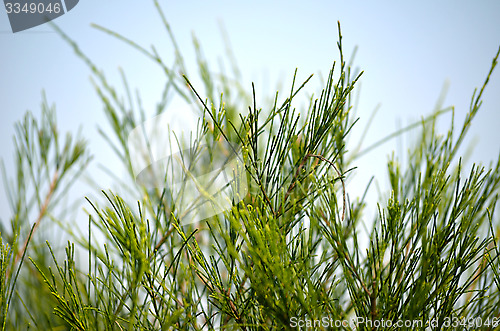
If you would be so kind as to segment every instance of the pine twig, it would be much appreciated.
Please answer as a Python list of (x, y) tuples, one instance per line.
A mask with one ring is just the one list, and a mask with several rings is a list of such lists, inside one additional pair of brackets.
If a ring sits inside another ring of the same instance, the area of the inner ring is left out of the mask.
[(282, 214), (282, 209), (283, 211), (284, 204), (290, 195), (292, 191), (296, 184), (296, 180), (301, 170), (308, 158), (317, 158), (322, 161), (324, 161), (334, 168), (342, 184), (343, 194), (343, 208), (341, 221), (343, 222), (345, 218), (346, 208), (346, 193), (345, 184), (342, 175), (333, 162), (325, 158), (322, 155), (309, 153), (305, 155), (296, 171), (291, 183), (285, 195), (284, 200), (280, 207), (278, 211), (278, 215)]

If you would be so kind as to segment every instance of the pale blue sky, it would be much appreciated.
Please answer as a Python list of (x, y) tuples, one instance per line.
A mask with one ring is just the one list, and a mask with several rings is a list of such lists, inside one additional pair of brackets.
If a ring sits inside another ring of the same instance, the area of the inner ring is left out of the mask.
[[(345, 54), (350, 55), (355, 45), (359, 47), (355, 62), (365, 72), (362, 78), (358, 114), (361, 118), (354, 135), (361, 132), (374, 108), (380, 103), (381, 107), (369, 133), (367, 144), (395, 130), (398, 122), (405, 125), (431, 112), (445, 81), (451, 83), (444, 105), (455, 105), (457, 125), (461, 124), (469, 105), (473, 89), (482, 84), (500, 42), (500, 1), (422, 1), (416, 2), (376, 1), (267, 1), (241, 2), (225, 1), (160, 1), (189, 65), (194, 57), (191, 34), (196, 34), (210, 63), (217, 69), (217, 57), (225, 54), (218, 22), (225, 26), (244, 79), (243, 85), (249, 88), (252, 81), (256, 82), (257, 90), (273, 94), (278, 80), (288, 82), (295, 68), (299, 68), (299, 80), (320, 72), (326, 75), (333, 61), (338, 59), (337, 42), (337, 20), (341, 21)], [(82, 126), (84, 136), (89, 139), (95, 157), (91, 174), (106, 181), (95, 165), (99, 163), (115, 166), (108, 158), (111, 152), (96, 131), (97, 123), (104, 123), (102, 108), (90, 83), (90, 71), (63, 40), (46, 24), (17, 34), (11, 34), (6, 12), (2, 7), (0, 11), (0, 96), (1, 100), (0, 155), (11, 170), (13, 125), (29, 109), (38, 116), (40, 112), (41, 90), (45, 89), (48, 101), (56, 103), (60, 130), (75, 130)], [(172, 58), (172, 49), (152, 1), (82, 0), (73, 10), (55, 21), (107, 75), (112, 82), (119, 84), (118, 67), (125, 69), (132, 88), (140, 89), (145, 107), (151, 109), (160, 96), (163, 79), (157, 68), (135, 50), (105, 34), (90, 27), (90, 23), (96, 23), (115, 31), (147, 47), (154, 43), (166, 59)], [(478, 139), (473, 158), (486, 162), (495, 159), (500, 149), (500, 68), (496, 70), (485, 94), (482, 109), (473, 124), (470, 136)], [(393, 142), (359, 162), (360, 183), (365, 183), (374, 174), (384, 181), (386, 156), (397, 144)], [(9, 218), (3, 190), (0, 194), (1, 219)], [(307, 91), (316, 92), (320, 84), (316, 78)], [(89, 190), (83, 187), (76, 195), (86, 194)], [(191, 74), (197, 73), (193, 66)]]

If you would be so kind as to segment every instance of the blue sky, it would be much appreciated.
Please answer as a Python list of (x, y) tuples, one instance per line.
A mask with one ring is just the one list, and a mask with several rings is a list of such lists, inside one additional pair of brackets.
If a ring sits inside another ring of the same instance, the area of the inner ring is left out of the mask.
[[(299, 81), (312, 73), (316, 75), (307, 91), (316, 92), (319, 87), (318, 73), (326, 75), (334, 60), (338, 60), (337, 42), (337, 21), (341, 21), (345, 54), (349, 56), (357, 45), (355, 65), (365, 71), (360, 86), (358, 114), (361, 118), (353, 137), (360, 134), (373, 110), (380, 104), (380, 109), (372, 122), (366, 144), (378, 140), (401, 126), (414, 122), (432, 111), (443, 86), (448, 80), (449, 86), (444, 105), (455, 105), (457, 126), (462, 123), (475, 87), (481, 86), (500, 43), (500, 1), (422, 1), (416, 2), (376, 1), (266, 1), (240, 2), (224, 1), (160, 1), (188, 65), (193, 62), (192, 32), (196, 35), (210, 64), (216, 70), (218, 57), (224, 56), (224, 46), (219, 26), (224, 25), (243, 76), (243, 85), (250, 89), (252, 80), (256, 83), (258, 93), (274, 94), (278, 81), (284, 82), (285, 91), (296, 67), (299, 71)], [(106, 187), (108, 178), (95, 165), (105, 164), (112, 169), (118, 165), (109, 156), (111, 152), (97, 132), (97, 124), (107, 128), (100, 103), (90, 82), (90, 71), (63, 40), (46, 24), (17, 34), (11, 34), (6, 11), (0, 8), (0, 94), (1, 100), (0, 155), (11, 171), (13, 150), (12, 145), (13, 126), (29, 108), (37, 117), (40, 113), (41, 90), (46, 90), (48, 102), (56, 104), (60, 130), (75, 131), (81, 127), (96, 158), (89, 171)], [(135, 50), (90, 26), (93, 22), (115, 31), (146, 47), (155, 44), (165, 59), (173, 58), (173, 50), (152, 1), (112, 0), (82, 0), (74, 9), (55, 21), (106, 74), (110, 81), (121, 87), (117, 67), (123, 68), (133, 89), (140, 90), (145, 109), (152, 109), (160, 94), (163, 80), (156, 67)], [(485, 94), (481, 111), (474, 121), (469, 137), (477, 140), (472, 159), (487, 162), (496, 158), (500, 149), (500, 75), (498, 67)], [(355, 193), (374, 174), (384, 181), (386, 156), (398, 145), (393, 141), (365, 157), (358, 165), (359, 182), (350, 185)], [(7, 219), (9, 214), (3, 190), (0, 194), (1, 219)], [(75, 196), (87, 194), (91, 189), (82, 186)]]

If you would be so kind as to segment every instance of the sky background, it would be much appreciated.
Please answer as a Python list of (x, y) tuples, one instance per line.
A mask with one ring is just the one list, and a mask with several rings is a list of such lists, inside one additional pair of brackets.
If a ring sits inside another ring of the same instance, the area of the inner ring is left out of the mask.
[[(364, 71), (358, 90), (359, 98), (357, 113), (360, 119), (353, 132), (353, 140), (360, 135), (377, 105), (381, 107), (372, 122), (364, 146), (431, 113), (445, 83), (450, 83), (443, 106), (455, 106), (456, 126), (462, 125), (474, 88), (482, 85), (500, 43), (500, 1), (421, 1), (407, 2), (385, 1), (264, 1), (240, 2), (223, 0), (219, 1), (160, 1), (192, 76), (196, 74), (192, 33), (196, 35), (212, 69), (218, 69), (218, 58), (223, 58), (225, 53), (220, 26), (224, 27), (243, 76), (242, 85), (250, 89), (253, 81), (259, 95), (274, 95), (279, 82), (283, 83), (285, 94), (296, 67), (299, 81), (312, 74), (316, 75), (306, 91), (317, 92), (320, 86), (319, 74), (326, 76), (334, 60), (338, 60), (337, 39), (337, 21), (341, 22), (345, 55), (348, 59), (357, 45), (355, 65)], [(83, 136), (89, 140), (94, 159), (88, 173), (107, 189), (112, 182), (97, 166), (102, 163), (120, 175), (121, 169), (97, 131), (97, 125), (108, 128), (101, 105), (90, 81), (90, 70), (48, 24), (13, 34), (4, 8), (0, 8), (0, 157), (4, 160), (8, 173), (12, 175), (14, 125), (29, 109), (39, 118), (42, 89), (46, 92), (48, 102), (56, 104), (60, 131), (76, 131), (81, 127)], [(151, 0), (82, 0), (73, 10), (54, 21), (66, 34), (76, 41), (85, 54), (104, 71), (111, 83), (121, 87), (118, 68), (124, 69), (132, 89), (139, 89), (145, 109), (152, 109), (159, 99), (164, 80), (157, 67), (134, 49), (89, 25), (95, 23), (115, 31), (147, 48), (154, 43), (164, 59), (173, 59), (173, 48)], [(471, 160), (487, 163), (496, 159), (500, 150), (500, 68), (497, 68), (484, 95), (482, 108), (472, 125), (468, 140), (477, 142)], [(404, 135), (399, 146), (395, 139), (357, 162), (357, 180), (348, 184), (347, 191), (354, 196), (361, 193), (371, 176), (377, 176), (381, 186), (387, 182), (385, 163), (392, 149), (405, 151), (409, 140)], [(0, 216), (4, 222), (11, 216), (3, 190), (0, 194)], [(94, 194), (90, 188), (81, 183), (72, 191), (76, 198)]]

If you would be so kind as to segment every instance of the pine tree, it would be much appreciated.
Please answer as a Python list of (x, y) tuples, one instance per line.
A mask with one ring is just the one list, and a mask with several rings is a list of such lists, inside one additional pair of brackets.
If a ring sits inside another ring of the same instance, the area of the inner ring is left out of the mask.
[[(312, 96), (307, 109), (295, 109), (296, 100), (309, 86), (309, 80), (296, 82), (296, 71), (288, 93), (276, 93), (270, 103), (260, 102), (253, 85), (249, 91), (239, 84), (239, 73), (214, 75), (202, 53), (198, 40), (194, 41), (202, 86), (195, 85), (160, 6), (155, 2), (175, 49), (175, 64), (168, 67), (158, 53), (102, 27), (95, 27), (129, 44), (155, 63), (166, 76), (165, 89), (153, 115), (145, 112), (130, 91), (123, 73), (124, 94), (109, 84), (104, 74), (64, 32), (55, 28), (90, 69), (111, 130), (100, 130), (127, 170), (128, 177), (119, 181), (120, 192), (103, 190), (98, 200), (87, 199), (88, 233), (70, 232), (65, 213), (57, 214), (64, 194), (91, 160), (86, 140), (68, 134), (62, 143), (57, 126), (55, 109), (43, 98), (40, 120), (30, 113), (15, 127), (16, 173), (3, 175), (13, 212), (9, 229), (1, 227), (1, 324), (3, 329), (80, 330), (204, 330), (361, 329), (500, 329), (500, 269), (498, 241), (500, 226), (495, 211), (500, 185), (500, 158), (488, 167), (475, 164), (465, 170), (459, 153), (500, 54), (500, 48), (481, 88), (473, 93), (470, 108), (462, 125), (455, 128), (454, 109), (439, 109), (416, 124), (395, 134), (417, 129), (418, 138), (405, 155), (390, 157), (386, 166), (390, 185), (378, 201), (378, 215), (372, 220), (365, 214), (366, 198), (349, 195), (349, 184), (362, 151), (347, 149), (347, 140), (356, 121), (351, 98), (359, 78), (344, 59), (339, 23), (339, 60), (335, 62), (320, 93)], [(148, 117), (162, 114), (173, 94), (196, 106), (200, 119), (190, 136), (166, 135), (177, 152), (151, 165), (155, 138), (130, 140)], [(57, 225), (71, 236), (63, 256), (51, 244), (47, 229)], [(437, 117), (452, 113), (449, 131), (439, 135), (436, 126)], [(358, 238), (367, 229), (368, 243)], [(138, 152), (143, 152), (145, 160), (137, 160)], [(222, 174), (227, 181), (217, 186)], [(150, 165), (138, 170), (138, 164)]]

